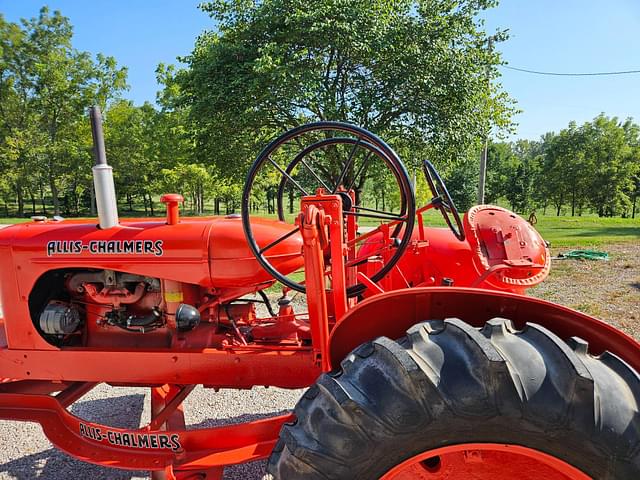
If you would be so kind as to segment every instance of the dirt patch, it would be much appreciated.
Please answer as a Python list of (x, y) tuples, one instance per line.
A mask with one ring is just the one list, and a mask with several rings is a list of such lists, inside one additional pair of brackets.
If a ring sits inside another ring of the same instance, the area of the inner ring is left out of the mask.
[[(623, 244), (602, 246), (598, 249), (609, 253), (609, 261), (577, 260), (553, 260), (550, 276), (544, 283), (528, 291), (530, 295), (564, 305), (583, 312), (603, 320), (633, 336), (636, 340), (640, 340), (640, 243), (627, 243)], [(569, 248), (554, 248), (551, 253), (555, 256)]]

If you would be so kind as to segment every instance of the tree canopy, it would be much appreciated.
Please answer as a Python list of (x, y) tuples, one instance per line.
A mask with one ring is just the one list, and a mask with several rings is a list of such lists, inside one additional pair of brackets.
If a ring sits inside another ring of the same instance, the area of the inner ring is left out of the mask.
[[(307, 3), (301, 0), (214, 0), (201, 5), (216, 24), (198, 38), (182, 69), (162, 64), (155, 70), (160, 87), (155, 104), (136, 105), (120, 97), (126, 88), (127, 70), (112, 57), (79, 51), (73, 45), (73, 29), (67, 17), (43, 7), (38, 16), (15, 23), (0, 18), (0, 214), (20, 216), (40, 214), (86, 215), (92, 213), (91, 134), (86, 109), (95, 103), (102, 107), (108, 160), (114, 167), (116, 189), (123, 212), (155, 214), (159, 195), (170, 190), (184, 194), (190, 213), (232, 213), (237, 207), (247, 166), (268, 141), (288, 128), (313, 120), (342, 120), (363, 126), (390, 142), (415, 176), (417, 202), (424, 205), (430, 198), (419, 165), (425, 157), (435, 162), (462, 210), (475, 201), (480, 150), (487, 133), (508, 132), (514, 105), (497, 81), (500, 55), (488, 47), (488, 41), (506, 40), (505, 31), (489, 36), (479, 19), (483, 10), (497, 3), (493, 0), (325, 0)], [(635, 216), (640, 192), (640, 128), (635, 122), (602, 115), (581, 125), (572, 122), (558, 133), (550, 132), (539, 139), (489, 143), (486, 200), (507, 205), (523, 214), (535, 209), (575, 215), (593, 212), (602, 216)], [(366, 203), (392, 208), (398, 203), (390, 176), (373, 167), (366, 170), (368, 191), (359, 191), (366, 182), (353, 184)], [(263, 178), (253, 206), (257, 213), (273, 213), (278, 178)]]
[(46, 187), (52, 197), (54, 213), (61, 214), (60, 191), (65, 190), (70, 193), (64, 198), (73, 202), (76, 211), (79, 198), (87, 187), (87, 175), (91, 145), (87, 141), (86, 109), (89, 105), (98, 104), (104, 108), (109, 100), (117, 96), (126, 86), (126, 68), (118, 68), (114, 58), (98, 54), (94, 60), (89, 53), (76, 50), (72, 45), (72, 28), (68, 19), (57, 12), (52, 13), (44, 6), (38, 17), (22, 21), (20, 25), (8, 22), (0, 14), (0, 132), (2, 139), (0, 146), (7, 167), (12, 173), (10, 181), (17, 195), (19, 215), (24, 213), (24, 198), (28, 195), (34, 203), (36, 196), (42, 198)]
[[(223, 174), (234, 175), (240, 165), (247, 165), (267, 139), (277, 132), (314, 120), (340, 120), (360, 125), (387, 139), (399, 150), (405, 161), (417, 163), (428, 155), (443, 165), (468, 157), (491, 126), (507, 127), (512, 109), (508, 97), (492, 79), (498, 76), (499, 53), (487, 50), (487, 36), (477, 18), (479, 13), (496, 2), (489, 0), (451, 2), (443, 0), (325, 0), (319, 3), (296, 0), (266, 0), (259, 2), (236, 0), (217, 0), (201, 6), (217, 22), (218, 28), (199, 36), (192, 54), (184, 58), (189, 67), (178, 74), (182, 105), (189, 108), (199, 154), (214, 161)], [(504, 39), (506, 35), (502, 32), (495, 38)]]
[(573, 122), (558, 133), (547, 133), (539, 142), (521, 141), (514, 143), (495, 143), (490, 145), (488, 167), (488, 199), (493, 202), (505, 197), (514, 211), (523, 212), (552, 205), (557, 215), (566, 207), (572, 215), (581, 215), (584, 211), (591, 210), (602, 216), (635, 216), (637, 198), (640, 194), (640, 190), (637, 179), (640, 174), (640, 127), (629, 119), (622, 121), (599, 114), (595, 119), (580, 126)]

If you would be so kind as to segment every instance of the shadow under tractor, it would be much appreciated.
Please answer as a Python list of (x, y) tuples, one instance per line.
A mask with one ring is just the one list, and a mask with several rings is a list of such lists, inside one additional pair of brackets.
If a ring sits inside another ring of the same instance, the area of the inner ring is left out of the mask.
[[(376, 135), (355, 126), (336, 122), (313, 123), (290, 130), (271, 142), (259, 155), (249, 170), (242, 198), (242, 215), (210, 218), (180, 218), (180, 194), (163, 195), (167, 219), (118, 219), (111, 167), (106, 162), (99, 109), (91, 109), (96, 158), (93, 170), (99, 220), (39, 219), (0, 230), (0, 284), (3, 313), (0, 326), (0, 418), (37, 422), (54, 446), (83, 461), (121, 469), (150, 470), (153, 479), (220, 479), (224, 466), (268, 458), (268, 471), (277, 479), (631, 479), (640, 479), (639, 348), (633, 339), (601, 321), (568, 308), (525, 296), (526, 289), (544, 280), (550, 270), (549, 250), (540, 235), (524, 220), (503, 207), (476, 205), (461, 218), (442, 180), (431, 163), (422, 165), (432, 199), (418, 209), (408, 173), (394, 150)], [(245, 423), (204, 428), (187, 428), (181, 404), (197, 384), (213, 389), (265, 386), (307, 389), (292, 412)], [(139, 429), (114, 428), (74, 416), (68, 408), (99, 383), (151, 388), (151, 421)], [(284, 285), (275, 309), (265, 291), (277, 282)], [(447, 229), (425, 226), (438, 213), (444, 216)], [(251, 214), (266, 204), (276, 218), (264, 219)]]

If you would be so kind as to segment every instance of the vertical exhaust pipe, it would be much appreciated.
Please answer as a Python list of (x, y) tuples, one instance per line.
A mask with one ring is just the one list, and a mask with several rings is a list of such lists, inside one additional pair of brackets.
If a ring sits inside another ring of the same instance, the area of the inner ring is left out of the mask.
[(95, 163), (92, 169), (96, 203), (100, 228), (107, 229), (116, 226), (119, 222), (112, 167), (107, 164), (102, 123), (102, 118), (99, 106), (92, 106), (90, 109), (90, 117), (91, 121)]

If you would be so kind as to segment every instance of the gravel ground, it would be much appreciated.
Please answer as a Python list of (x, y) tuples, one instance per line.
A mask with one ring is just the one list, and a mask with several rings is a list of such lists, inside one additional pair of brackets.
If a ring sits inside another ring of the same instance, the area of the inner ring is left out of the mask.
[[(625, 244), (605, 247), (611, 256), (609, 262), (577, 261), (571, 260), (555, 261), (549, 279), (530, 293), (586, 312), (609, 322), (640, 340), (640, 244)], [(82, 478), (123, 480), (148, 478), (145, 472), (127, 472), (95, 466), (78, 461), (53, 448), (43, 435), (38, 425), (19, 422), (0, 421), (0, 480), (17, 479), (38, 479), (45, 480)], [(286, 411), (294, 406), (303, 390), (290, 391), (274, 388), (255, 388), (249, 391), (223, 390), (218, 393), (198, 387), (187, 400), (185, 407), (187, 423), (192, 426), (208, 426), (240, 422), (261, 417), (270, 413)], [(146, 389), (132, 388), (111, 388), (101, 385), (72, 407), (72, 412), (84, 418), (119, 427), (134, 428), (149, 421), (149, 399)], [(256, 480), (265, 478), (264, 461), (226, 468), (224, 479), (229, 480)]]
[[(581, 311), (610, 323), (640, 341), (640, 240), (639, 242), (605, 246), (597, 248), (609, 253), (609, 261), (577, 260), (554, 260), (549, 278), (537, 287), (530, 290), (529, 294)], [(556, 256), (569, 248), (552, 249), (552, 254)]]

